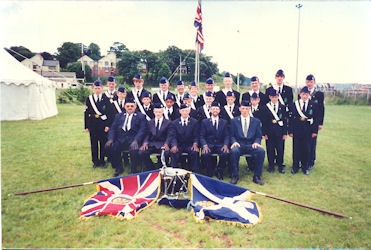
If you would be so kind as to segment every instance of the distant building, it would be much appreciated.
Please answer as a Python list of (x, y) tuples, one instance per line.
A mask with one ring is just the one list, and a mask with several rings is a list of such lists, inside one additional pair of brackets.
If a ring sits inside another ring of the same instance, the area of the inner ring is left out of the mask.
[(147, 65), (141, 62), (139, 64), (138, 62), (137, 71), (143, 73), (147, 73), (148, 72), (146, 66)]
[(77, 82), (76, 73), (74, 72), (57, 72), (47, 71), (43, 71), (41, 75), (57, 83), (57, 88), (61, 88), (62, 89), (66, 88), (75, 87), (77, 86)]
[(118, 74), (117, 66), (118, 60), (115, 53), (114, 52), (110, 52), (105, 56), (97, 61), (95, 61), (91, 58), (89, 56), (85, 55), (81, 58), (80, 58), (76, 61), (79, 62), (83, 61), (84, 65), (88, 65), (92, 70), (92, 76), (95, 77), (103, 77), (114, 76)]

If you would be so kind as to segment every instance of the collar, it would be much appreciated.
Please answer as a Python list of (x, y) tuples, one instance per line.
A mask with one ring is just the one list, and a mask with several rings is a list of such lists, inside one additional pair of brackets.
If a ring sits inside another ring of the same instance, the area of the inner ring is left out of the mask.
[(148, 108), (146, 109), (150, 108), (150, 104), (147, 106), (143, 105), (143, 108)]
[(219, 116), (216, 117), (212, 116), (211, 115), (212, 122), (217, 121), (219, 120)]
[(163, 119), (163, 115), (160, 119), (156, 118), (155, 119), (156, 122), (158, 122), (162, 123)]
[(185, 119), (184, 120), (182, 116), (181, 119), (182, 124), (184, 122), (188, 122), (188, 117)]

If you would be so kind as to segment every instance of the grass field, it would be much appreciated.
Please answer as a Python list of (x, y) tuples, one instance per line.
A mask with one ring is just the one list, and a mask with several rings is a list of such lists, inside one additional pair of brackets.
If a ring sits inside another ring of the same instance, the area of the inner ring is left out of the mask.
[(260, 205), (263, 216), (262, 222), (251, 229), (247, 229), (214, 222), (199, 224), (195, 222), (189, 211), (154, 205), (141, 213), (136, 219), (129, 221), (118, 221), (111, 217), (99, 217), (84, 221), (79, 221), (79, 213), (85, 199), (96, 191), (95, 186), (90, 186), (36, 194), (26, 196), (8, 197), (8, 193), (59, 186), (109, 178), (113, 173), (112, 168), (102, 169), (91, 169), (89, 135), (83, 131), (83, 106), (66, 104), (58, 106), (59, 112), (58, 116), (40, 121), (1, 122), (2, 241), (3, 247), (46, 248), (104, 248), (127, 247), (131, 248), (144, 247), (206, 247), (210, 248), (239, 247), (255, 248), (288, 247), (315, 247), (334, 248), (371, 247), (371, 228), (370, 224), (371, 198), (370, 186), (371, 178), (371, 106), (326, 106), (326, 116), (324, 128), (319, 135), (317, 152), (317, 165), (308, 177), (300, 173), (293, 175), (289, 173), (292, 162), (292, 138), (286, 142), (285, 161), (288, 167), (285, 176), (276, 172), (271, 174), (266, 171), (267, 162), (264, 166), (263, 179), (267, 183), (263, 186), (252, 184), (252, 173), (245, 171), (245, 160), (241, 161), (241, 173), (239, 185), (244, 187), (351, 216), (352, 220), (338, 218), (266, 198), (257, 196), (252, 197)]

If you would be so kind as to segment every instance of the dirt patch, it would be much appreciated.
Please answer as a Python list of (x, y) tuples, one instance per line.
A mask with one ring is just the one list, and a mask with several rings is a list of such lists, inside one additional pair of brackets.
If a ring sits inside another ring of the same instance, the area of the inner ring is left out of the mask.
[(232, 243), (230, 239), (229, 239), (227, 234), (223, 234), (220, 238), (220, 236), (212, 235), (210, 236), (214, 239), (224, 242), (226, 242), (227, 247), (230, 248), (232, 247)]
[[(171, 231), (162, 227), (161, 225), (156, 224), (152, 224), (150, 225), (156, 229), (156, 230), (161, 232), (165, 234), (171, 236), (169, 237), (177, 239), (184, 242), (185, 242), (187, 248), (188, 246), (188, 248), (192, 247), (192, 245), (187, 239), (180, 235), (176, 232)], [(183, 223), (184, 225), (185, 221), (185, 219)], [(182, 220), (181, 218), (180, 220)]]
[(188, 221), (185, 219), (178, 219), (176, 220), (175, 220), (177, 224), (182, 225), (183, 225)]

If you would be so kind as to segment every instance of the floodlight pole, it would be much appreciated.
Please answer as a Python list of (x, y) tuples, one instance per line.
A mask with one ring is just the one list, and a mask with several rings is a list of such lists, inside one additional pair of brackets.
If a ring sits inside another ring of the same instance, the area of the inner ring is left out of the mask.
[(298, 29), (297, 46), (297, 53), (296, 70), (296, 89), (295, 91), (297, 94), (298, 90), (298, 69), (299, 53), (299, 42), (300, 26), (300, 8), (304, 6), (301, 4), (297, 4), (296, 6), (298, 9)]

